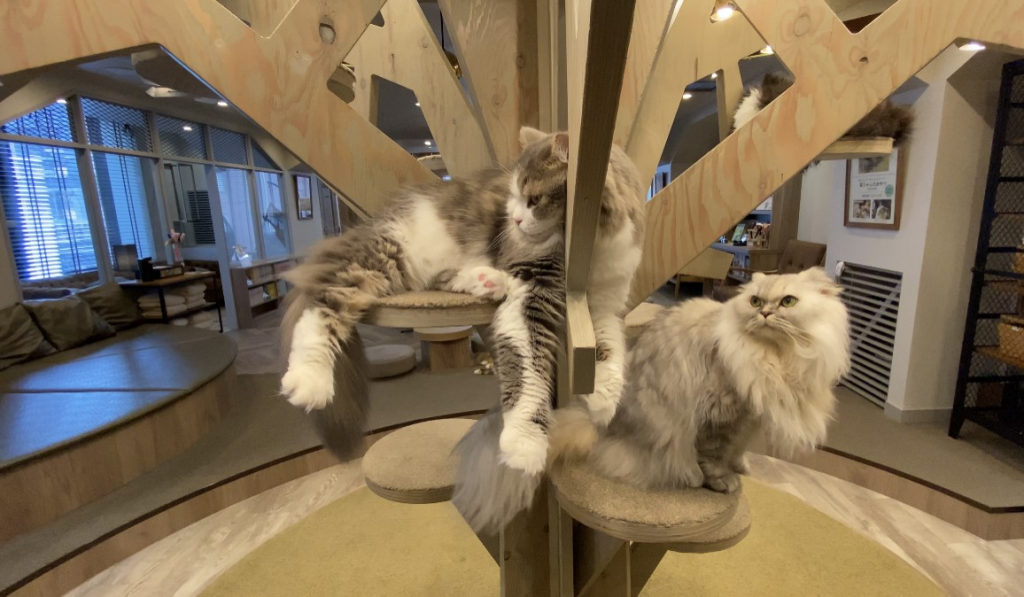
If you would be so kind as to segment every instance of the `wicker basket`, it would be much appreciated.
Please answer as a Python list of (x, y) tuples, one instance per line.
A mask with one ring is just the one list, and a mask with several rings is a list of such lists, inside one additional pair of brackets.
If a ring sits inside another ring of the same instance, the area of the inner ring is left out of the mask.
[(998, 326), (998, 334), (999, 338), (1000, 352), (1005, 355), (1017, 359), (1024, 360), (1024, 318), (1007, 315), (1003, 315)]

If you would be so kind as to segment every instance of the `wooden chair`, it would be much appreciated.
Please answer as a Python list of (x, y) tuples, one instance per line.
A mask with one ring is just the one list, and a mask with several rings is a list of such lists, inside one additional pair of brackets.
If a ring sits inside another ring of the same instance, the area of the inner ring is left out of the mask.
[[(731, 268), (730, 272), (777, 274), (797, 273), (813, 267), (824, 265), (827, 246), (822, 244), (796, 240), (790, 240), (783, 251), (775, 268), (768, 270), (759, 270), (735, 267)], [(739, 285), (720, 285), (713, 291), (713, 296), (716, 300), (725, 302), (739, 293)]]
[(734, 257), (726, 252), (710, 248), (701, 253), (674, 276), (675, 287), (674, 298), (678, 300), (680, 285), (685, 282), (698, 282), (703, 284), (703, 296), (712, 296), (713, 280), (724, 280), (728, 274)]

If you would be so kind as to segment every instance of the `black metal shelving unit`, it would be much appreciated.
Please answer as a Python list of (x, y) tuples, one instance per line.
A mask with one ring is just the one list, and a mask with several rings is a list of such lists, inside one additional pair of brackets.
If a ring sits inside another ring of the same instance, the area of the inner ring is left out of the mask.
[(1024, 447), (1024, 61), (1016, 61), (1004, 67), (987, 184), (958, 375), (955, 399), (949, 430), (949, 436), (957, 437), (965, 420), (976, 423)]

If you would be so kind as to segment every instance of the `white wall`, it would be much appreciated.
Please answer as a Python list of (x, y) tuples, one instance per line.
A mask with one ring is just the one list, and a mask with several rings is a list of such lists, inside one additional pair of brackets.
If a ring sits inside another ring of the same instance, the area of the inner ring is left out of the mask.
[[(944, 419), (952, 401), (966, 309), (966, 299), (975, 249), (992, 133), (988, 113), (994, 113), (1000, 65), (1011, 58), (990, 52), (975, 56), (950, 47), (917, 75), (927, 86), (913, 104), (916, 118), (914, 135), (907, 150), (900, 231), (873, 230), (843, 227), (846, 162), (825, 162), (805, 173), (798, 238), (828, 244), (827, 267), (831, 272), (840, 260), (896, 271), (904, 274), (887, 406), (889, 415), (904, 421)], [(958, 89), (946, 82), (957, 72)], [(968, 100), (958, 88), (970, 89)]]
[(298, 219), (295, 190), (294, 174), (289, 172), (285, 176), (285, 200), (292, 242), (292, 252), (296, 255), (304, 255), (310, 247), (323, 238), (322, 211), (316, 194), (317, 188), (315, 178), (311, 183), (314, 196), (312, 203), (313, 219), (303, 220)]

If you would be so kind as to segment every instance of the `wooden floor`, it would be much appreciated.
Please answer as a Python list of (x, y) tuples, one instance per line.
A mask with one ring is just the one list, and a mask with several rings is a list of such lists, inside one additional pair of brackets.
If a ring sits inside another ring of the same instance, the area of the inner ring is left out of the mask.
[[(751, 455), (752, 476), (778, 489), (793, 494), (819, 510), (880, 543), (922, 571), (954, 597), (1024, 596), (1024, 540), (987, 542), (906, 505), (831, 476), (765, 456)], [(170, 536), (100, 574), (67, 595), (74, 597), (98, 596), (113, 597), (134, 595), (186, 597), (199, 594), (210, 582), (259, 545), (317, 509), (363, 485), (358, 462), (332, 467), (273, 489), (221, 511)]]

